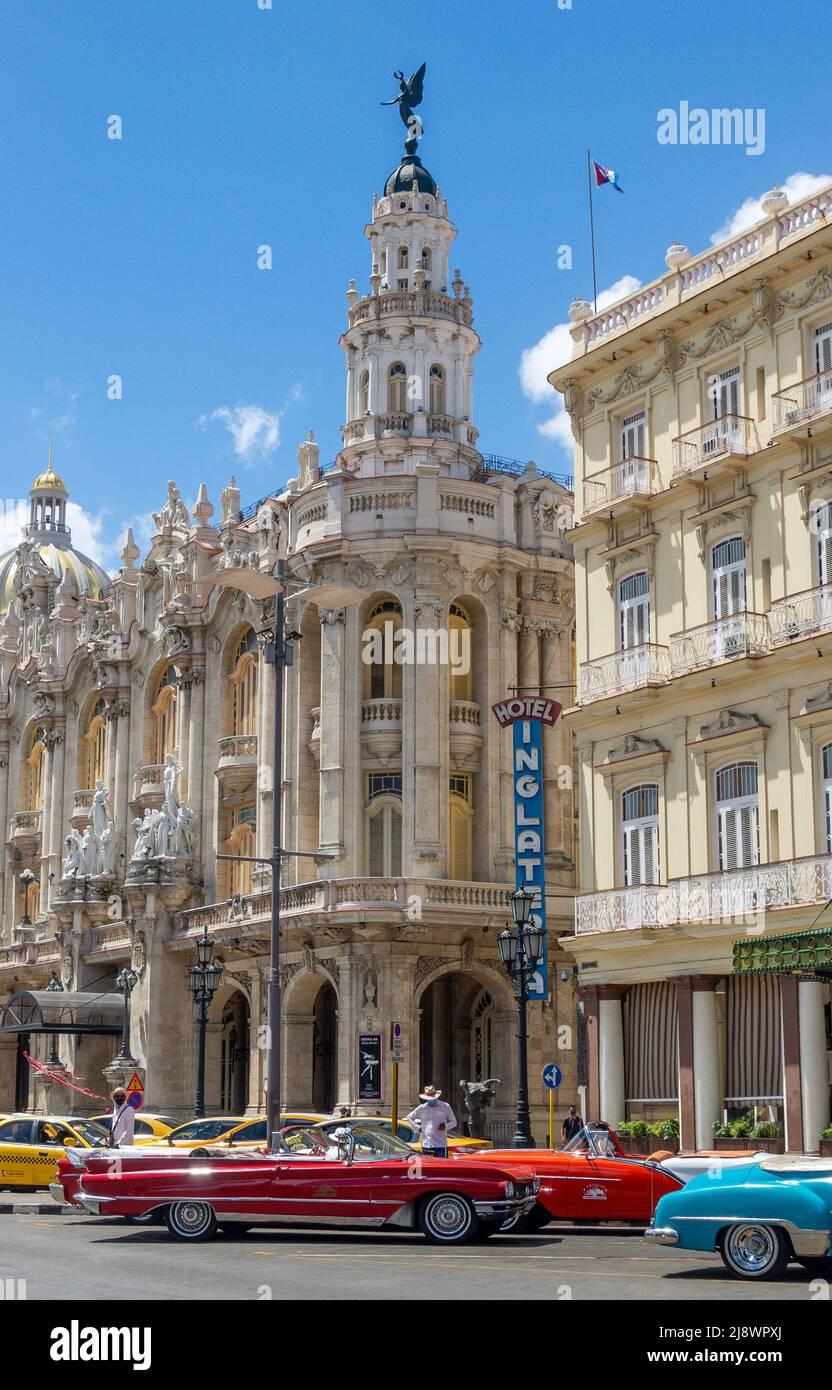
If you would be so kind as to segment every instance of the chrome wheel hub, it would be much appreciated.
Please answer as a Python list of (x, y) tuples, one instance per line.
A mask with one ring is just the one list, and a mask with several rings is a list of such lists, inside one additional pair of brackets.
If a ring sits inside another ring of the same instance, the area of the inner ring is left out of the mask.
[(757, 1272), (765, 1268), (772, 1260), (776, 1252), (776, 1245), (771, 1229), (765, 1226), (750, 1225), (741, 1227), (730, 1234), (728, 1242), (730, 1255), (738, 1265), (750, 1272)]
[(464, 1227), (467, 1221), (468, 1214), (463, 1204), (453, 1197), (447, 1197), (437, 1200), (431, 1210), (431, 1220), (437, 1230), (443, 1234), (448, 1235), (455, 1234)]

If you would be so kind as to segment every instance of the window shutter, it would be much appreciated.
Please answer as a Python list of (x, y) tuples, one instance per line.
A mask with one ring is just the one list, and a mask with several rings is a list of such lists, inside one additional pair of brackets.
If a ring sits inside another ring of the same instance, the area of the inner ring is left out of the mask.
[(825, 790), (825, 816), (826, 838), (826, 852), (832, 854), (832, 783), (827, 783)]
[(826, 324), (815, 331), (815, 351), (816, 373), (820, 374), (832, 369), (832, 325)]
[(402, 816), (392, 807), (389, 812), (390, 818), (390, 876), (395, 877), (400, 877), (402, 873)]
[(722, 870), (731, 870), (737, 867), (738, 863), (737, 854), (737, 835), (736, 812), (732, 807), (720, 812), (721, 826), (721, 839), (722, 845), (721, 866)]
[(369, 874), (373, 877), (384, 877), (384, 812), (382, 811), (369, 818)]
[(635, 886), (641, 884), (642, 880), (641, 847), (638, 827), (626, 831), (626, 841), (628, 848), (628, 866), (627, 886)]
[(658, 880), (658, 827), (654, 825), (643, 826), (643, 873), (642, 882), (646, 884), (656, 884)]
[(743, 868), (758, 863), (757, 840), (757, 819), (756, 806), (745, 806), (740, 809), (739, 813), (741, 850), (741, 863)]

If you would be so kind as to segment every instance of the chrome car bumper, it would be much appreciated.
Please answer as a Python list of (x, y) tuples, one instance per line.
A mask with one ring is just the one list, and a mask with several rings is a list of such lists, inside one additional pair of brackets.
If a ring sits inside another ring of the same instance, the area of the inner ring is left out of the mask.
[(477, 1215), (482, 1218), (503, 1219), (518, 1212), (524, 1215), (532, 1211), (536, 1203), (536, 1197), (533, 1195), (520, 1198), (508, 1199), (493, 1201), (473, 1201), (473, 1206)]
[(675, 1229), (668, 1227), (655, 1227), (651, 1226), (646, 1229), (644, 1233), (644, 1238), (650, 1243), (671, 1246), (679, 1244), (679, 1234)]
[(62, 1184), (58, 1182), (53, 1182), (48, 1185), (48, 1190), (53, 1199), (59, 1204), (63, 1205), (67, 1203)]
[(93, 1197), (79, 1191), (78, 1196), (78, 1202), (89, 1214), (98, 1215), (102, 1214), (102, 1206), (104, 1209), (104, 1214), (106, 1214), (106, 1205), (116, 1199), (109, 1197)]

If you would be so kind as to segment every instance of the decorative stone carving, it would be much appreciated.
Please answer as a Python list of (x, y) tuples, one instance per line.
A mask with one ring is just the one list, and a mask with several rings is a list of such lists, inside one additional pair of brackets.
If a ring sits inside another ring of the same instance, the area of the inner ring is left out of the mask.
[(174, 481), (169, 480), (167, 484), (167, 498), (160, 512), (151, 514), (160, 534), (164, 536), (170, 536), (176, 531), (188, 533), (190, 529), (190, 520), (186, 506)]
[(143, 818), (134, 818), (133, 825), (136, 837), (130, 864), (147, 862), (152, 859), (187, 859), (193, 856), (193, 830), (198, 817), (196, 811), (181, 802), (178, 790), (178, 782), (183, 769), (177, 762), (173, 754), (168, 753), (163, 774), (163, 806), (158, 809), (147, 809)]
[(715, 720), (700, 727), (699, 738), (705, 740), (716, 736), (729, 730), (738, 732), (747, 729), (756, 728), (763, 729), (767, 728), (755, 713), (737, 711), (730, 708), (720, 711)]
[(490, 1078), (481, 1082), (460, 1080), (459, 1085), (463, 1095), (464, 1121), (463, 1121), (465, 1133), (469, 1138), (484, 1139), (486, 1135), (485, 1131), (486, 1111), (495, 1099), (495, 1086), (502, 1083), (499, 1078)]

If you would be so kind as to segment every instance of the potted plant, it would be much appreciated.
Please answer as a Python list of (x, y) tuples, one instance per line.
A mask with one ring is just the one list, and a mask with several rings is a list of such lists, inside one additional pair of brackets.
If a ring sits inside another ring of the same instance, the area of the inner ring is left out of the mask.
[(650, 1151), (650, 1144), (651, 1134), (650, 1127), (644, 1119), (626, 1121), (619, 1125), (617, 1131), (620, 1139), (628, 1141), (622, 1145), (628, 1153), (647, 1155)]
[(819, 1152), (821, 1156), (832, 1157), (832, 1124), (820, 1132)]
[(785, 1147), (781, 1127), (775, 1122), (755, 1122), (749, 1113), (728, 1122), (715, 1122), (714, 1127), (715, 1148), (725, 1150), (734, 1150), (765, 1151), (779, 1153), (784, 1152)]
[(650, 1145), (649, 1152), (656, 1152), (662, 1150), (677, 1153), (679, 1148), (680, 1128), (678, 1117), (674, 1116), (668, 1116), (663, 1119), (654, 1123), (650, 1127)]

